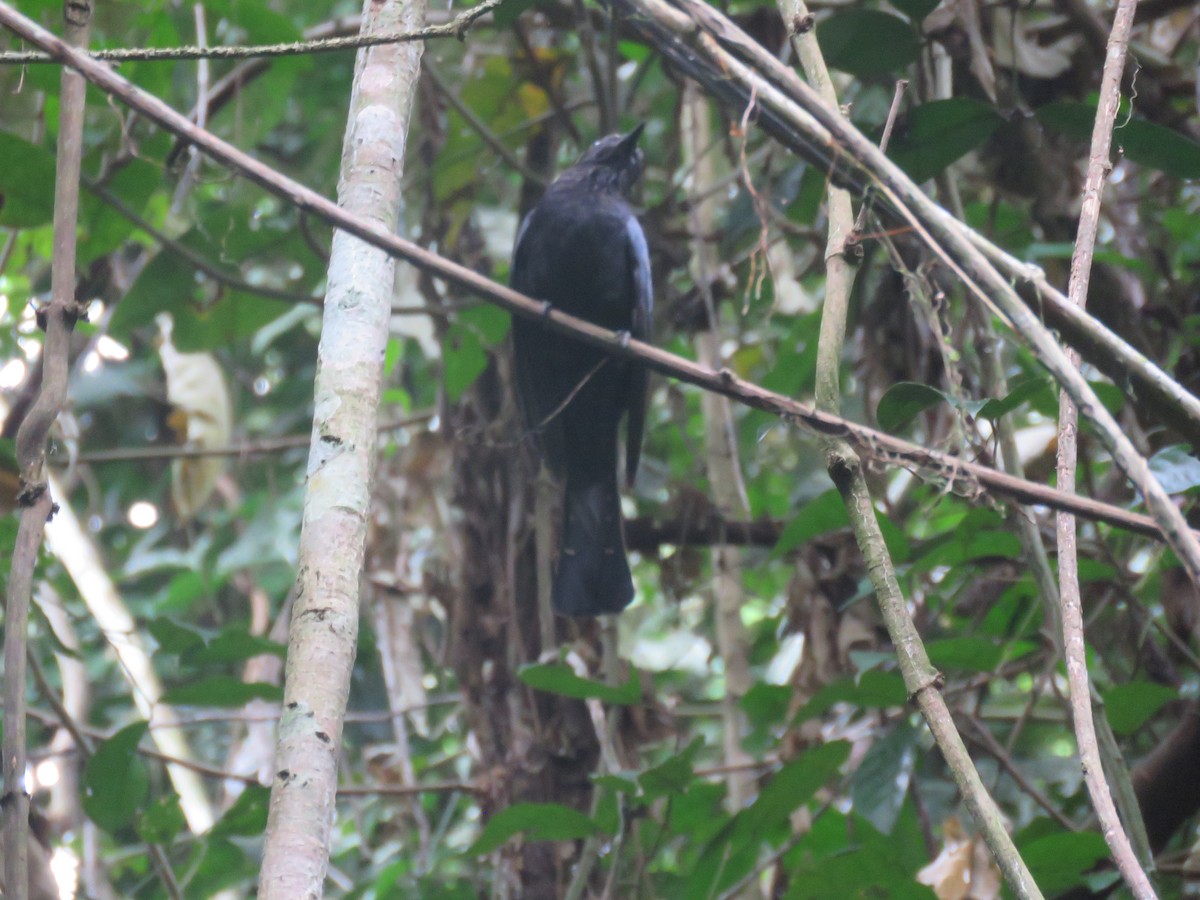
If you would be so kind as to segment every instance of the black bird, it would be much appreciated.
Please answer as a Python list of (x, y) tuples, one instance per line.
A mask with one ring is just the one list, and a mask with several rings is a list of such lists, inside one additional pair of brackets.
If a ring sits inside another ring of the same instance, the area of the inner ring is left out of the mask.
[[(517, 318), (512, 325), (517, 389), (526, 424), (536, 437), (542, 459), (556, 476), (565, 477), (564, 516), (559, 557), (552, 592), (554, 610), (566, 617), (618, 613), (632, 601), (635, 592), (625, 550), (617, 479), (619, 422), (626, 413), (625, 472), (628, 486), (633, 484), (639, 460), (645, 420), (647, 375), (643, 366), (610, 355), (550, 329), (535, 320)], [(515, 244), (510, 279), (513, 289), (596, 324), (647, 341), (652, 327), (652, 289), (648, 250), (643, 231), (627, 198), (642, 172), (643, 156), (637, 145), (643, 125), (626, 134), (602, 137), (556, 179), (522, 223)]]

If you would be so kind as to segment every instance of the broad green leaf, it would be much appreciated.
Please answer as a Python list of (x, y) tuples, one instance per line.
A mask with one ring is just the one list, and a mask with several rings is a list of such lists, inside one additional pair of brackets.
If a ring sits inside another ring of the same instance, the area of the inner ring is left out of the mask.
[(851, 747), (850, 742), (838, 740), (822, 744), (787, 762), (760, 791), (754, 802), (738, 816), (737, 828), (761, 836), (764, 830), (776, 824), (785, 822), (790, 814), (813, 798), (816, 792), (833, 778), (848, 758)]
[(1023, 657), (1037, 648), (1029, 641), (1021, 641), (998, 644), (986, 638), (977, 636), (962, 636), (932, 641), (927, 644), (930, 661), (940, 669), (961, 670), (976, 672), (990, 672), (1003, 662)]
[(771, 558), (776, 559), (815, 537), (848, 526), (849, 522), (844, 503), (836, 489), (831, 489), (807, 503), (784, 529), (771, 552)]
[(880, 400), (876, 412), (876, 418), (880, 428), (889, 433), (897, 430), (912, 421), (918, 414), (943, 402), (947, 402), (947, 397), (943, 392), (927, 385), (909, 382), (902, 382), (894, 385), (888, 389)]
[(202, 678), (179, 685), (165, 692), (160, 701), (173, 705), (210, 706), (224, 708), (241, 706), (253, 699), (262, 699), (270, 701), (282, 700), (282, 690), (278, 685), (255, 682), (245, 682), (231, 675), (217, 675)]
[(928, 102), (910, 110), (906, 118), (906, 127), (897, 135), (887, 153), (914, 181), (921, 182), (933, 178), (948, 166), (987, 140), (1004, 121), (989, 104), (967, 98), (955, 98)]
[(283, 658), (286, 654), (286, 646), (264, 637), (252, 635), (243, 628), (232, 627), (223, 631), (202, 647), (191, 649), (184, 654), (184, 661), (195, 665), (213, 663), (226, 665), (243, 661), (265, 654), (270, 654)]
[(892, 0), (892, 5), (909, 17), (915, 23), (919, 23), (939, 5), (940, 0)]
[(660, 764), (646, 770), (638, 776), (638, 783), (643, 793), (648, 797), (667, 796), (685, 792), (694, 778), (694, 759), (703, 745), (703, 738), (695, 738), (684, 750)]
[(492, 14), (496, 28), (502, 29), (510, 28), (517, 19), (521, 13), (546, 0), (505, 0)]
[(915, 61), (920, 51), (920, 41), (911, 25), (898, 17), (876, 10), (855, 8), (844, 12), (836, 13), (818, 26), (817, 36), (827, 63), (831, 66), (859, 77), (882, 75), (896, 71)]
[(56, 163), (52, 153), (5, 132), (0, 131), (0, 190), (0, 226), (11, 228), (28, 228), (50, 223), (53, 217), (53, 204)]
[(448, 330), (443, 341), (443, 375), (447, 394), (450, 400), (457, 400), (474, 382), (486, 367), (488, 358), (487, 348), (499, 344), (508, 330), (510, 318), (506, 312), (488, 304), (482, 304), (460, 314)]
[(1098, 862), (1108, 857), (1108, 848), (1102, 836), (1094, 832), (1061, 832), (1041, 837), (1028, 842), (1018, 841), (1018, 850), (1032, 874), (1035, 882), (1047, 897), (1055, 895), (1071, 887), (1084, 883), (1084, 874)]
[(907, 794), (914, 767), (919, 731), (904, 717), (884, 736), (873, 743), (855, 772), (851, 784), (851, 795), (855, 811), (869, 821), (884, 835), (891, 834)]
[(257, 867), (246, 851), (230, 840), (209, 836), (200, 843), (192, 857), (199, 857), (198, 864), (189, 869), (188, 880), (181, 886), (184, 897), (210, 897), (255, 875)]
[(266, 826), (270, 793), (268, 788), (258, 785), (247, 785), (231, 807), (226, 811), (213, 827), (210, 833), (211, 837), (230, 837), (237, 836), (250, 837), (263, 834)]
[[(1172, 129), (1140, 119), (1133, 119), (1114, 131), (1113, 140), (1114, 147), (1120, 148), (1130, 160), (1181, 179), (1200, 179), (1200, 145)], [(1037, 118), (1046, 125), (1081, 141), (1089, 140), (1096, 110), (1095, 103), (1065, 102), (1048, 103), (1037, 110)]]
[(786, 763), (761, 790), (752, 804), (735, 815), (730, 822), (719, 830), (703, 850), (688, 879), (685, 896), (709, 896), (714, 888), (721, 890), (727, 888), (750, 871), (764, 842), (779, 828), (786, 825), (790, 814), (808, 802), (820, 787), (834, 777), (849, 755), (850, 743), (843, 741), (834, 741), (817, 747)]
[(848, 702), (860, 707), (873, 708), (903, 707), (907, 701), (907, 691), (901, 675), (897, 672), (868, 671), (861, 674), (858, 679), (848, 676), (832, 683), (821, 689), (796, 715), (795, 723), (806, 721), (822, 714), (838, 702)]
[(988, 399), (978, 410), (976, 414), (979, 418), (994, 421), (1007, 413), (1016, 409), (1040, 392), (1046, 388), (1047, 382), (1045, 378), (1033, 377), (1022, 380), (1011, 388), (1008, 394), (1002, 399)]
[(600, 831), (597, 825), (588, 815), (560, 804), (548, 803), (520, 803), (511, 806), (493, 815), (484, 826), (483, 833), (466, 852), (470, 857), (484, 855), (500, 847), (511, 838), (521, 833), (528, 841), (564, 841), (585, 838)]
[(142, 721), (127, 726), (99, 745), (85, 766), (83, 779), (85, 791), (83, 807), (90, 819), (106, 831), (114, 832), (130, 823), (148, 795), (149, 781), (145, 764), (137, 752), (138, 743), (147, 731), (148, 722)]
[(636, 670), (631, 671), (627, 680), (621, 685), (616, 687), (600, 682), (580, 677), (565, 663), (530, 664), (521, 668), (517, 676), (524, 683), (536, 689), (577, 699), (598, 699), (610, 704), (629, 705), (639, 703), (643, 697)]
[(1200, 485), (1200, 459), (1190, 454), (1188, 446), (1176, 444), (1166, 447), (1154, 454), (1149, 461), (1150, 469), (1167, 493), (1173, 494), (1188, 491)]
[(1164, 685), (1146, 681), (1135, 681), (1116, 686), (1103, 693), (1105, 711), (1113, 731), (1119, 735), (1130, 735), (1136, 732), (1166, 704), (1178, 699), (1179, 693), (1177, 689)]
[(147, 622), (147, 629), (157, 642), (159, 646), (159, 652), (166, 654), (179, 655), (204, 646), (205, 638), (201, 633), (172, 619), (165, 617), (159, 617)]
[(743, 695), (739, 703), (752, 726), (756, 728), (766, 727), (782, 721), (794, 694), (794, 689), (788, 685), (776, 685), (758, 681)]
[(144, 841), (169, 846), (179, 834), (187, 830), (187, 823), (177, 795), (172, 794), (161, 797), (142, 813), (137, 822), (136, 829), (138, 834)]

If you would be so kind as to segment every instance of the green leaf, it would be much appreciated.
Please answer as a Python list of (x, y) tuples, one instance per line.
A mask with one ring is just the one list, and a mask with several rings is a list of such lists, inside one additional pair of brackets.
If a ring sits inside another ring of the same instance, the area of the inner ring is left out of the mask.
[(855, 811), (869, 821), (884, 835), (891, 834), (907, 794), (914, 767), (919, 732), (907, 718), (903, 718), (889, 733), (872, 744), (855, 772), (851, 786), (851, 795)]
[(282, 698), (282, 689), (277, 685), (265, 683), (245, 682), (233, 676), (219, 675), (202, 678), (174, 687), (163, 694), (161, 701), (173, 705), (208, 706), (226, 708), (241, 706), (253, 699), (261, 699), (279, 702)]
[(206, 663), (227, 664), (245, 661), (254, 657), (266, 654), (274, 655), (282, 658), (286, 656), (286, 646), (264, 637), (252, 635), (243, 628), (234, 627), (225, 630), (208, 642), (206, 646), (189, 650), (183, 658), (188, 664), (202, 664)]
[(847, 676), (822, 688), (796, 715), (794, 722), (798, 724), (820, 715), (839, 702), (846, 702), (864, 708), (884, 708), (904, 706), (907, 702), (907, 690), (899, 672), (864, 671), (857, 679)]
[(53, 216), (53, 203), (56, 166), (54, 154), (0, 130), (0, 158), (5, 162), (0, 168), (0, 226), (11, 228), (28, 228), (51, 223)]
[(694, 777), (694, 759), (703, 745), (703, 738), (695, 738), (683, 751), (656, 766), (646, 770), (638, 776), (638, 783), (644, 795), (649, 798), (674, 795), (686, 792)]
[(827, 63), (831, 66), (859, 77), (867, 77), (886, 74), (902, 68), (916, 60), (922, 44), (910, 24), (896, 16), (875, 10), (857, 8), (835, 14), (818, 26), (817, 36)]
[(167, 617), (159, 617), (147, 622), (147, 629), (158, 643), (160, 652), (165, 654), (180, 655), (205, 645), (205, 639), (200, 633)]
[(100, 745), (85, 766), (83, 782), (86, 794), (83, 801), (83, 809), (95, 823), (106, 831), (114, 832), (130, 823), (148, 795), (149, 781), (145, 764), (137, 752), (138, 743), (147, 731), (148, 722), (140, 721), (125, 727)]
[[(1181, 179), (1200, 179), (1200, 145), (1171, 129), (1144, 120), (1134, 119), (1114, 131), (1113, 140), (1114, 146), (1121, 148), (1130, 160)], [(1037, 118), (1045, 125), (1082, 141), (1089, 140), (1096, 111), (1095, 103), (1055, 102), (1040, 107), (1036, 112)]]
[(1046, 388), (1048, 382), (1044, 378), (1032, 377), (1023, 380), (1011, 388), (1008, 394), (1002, 399), (988, 399), (978, 410), (976, 414), (979, 418), (995, 421), (1007, 413), (1016, 409)]
[(1154, 454), (1149, 461), (1150, 469), (1167, 493), (1172, 494), (1185, 492), (1200, 485), (1200, 460), (1188, 453), (1189, 445), (1177, 445), (1166, 447)]
[(599, 828), (589, 816), (563, 805), (551, 803), (520, 803), (511, 806), (493, 815), (486, 824), (481, 835), (466, 852), (470, 857), (484, 855), (500, 847), (512, 837), (522, 833), (528, 841), (563, 841), (579, 839), (598, 833)]
[(270, 793), (269, 789), (260, 785), (247, 785), (232, 805), (211, 829), (210, 836), (215, 837), (251, 836), (260, 835), (265, 831), (267, 819)]
[(794, 689), (787, 685), (774, 685), (758, 681), (744, 694), (739, 703), (745, 713), (750, 724), (757, 729), (774, 725), (783, 721), (794, 694)]
[(1020, 658), (1035, 650), (1037, 646), (1027, 641), (998, 644), (986, 638), (977, 636), (963, 636), (928, 642), (927, 647), (930, 660), (938, 669), (964, 670), (974, 672), (992, 672), (1002, 662)]
[(1003, 122), (1002, 117), (988, 104), (968, 98), (956, 98), (929, 102), (913, 108), (906, 117), (906, 127), (897, 134), (887, 153), (914, 181), (921, 182), (933, 178), (948, 166), (987, 140)]
[(738, 813), (716, 833), (699, 854), (698, 864), (692, 867), (683, 895), (690, 897), (710, 896), (714, 888), (725, 889), (750, 870), (764, 841), (781, 826), (786, 826), (790, 814), (811, 800), (815, 793), (835, 775), (849, 756), (850, 744), (844, 741), (834, 741), (817, 747), (786, 763), (764, 787), (751, 805)]
[(1177, 178), (1191, 180), (1200, 179), (1200, 145), (1174, 130), (1146, 120), (1136, 119), (1114, 131), (1113, 143), (1122, 149), (1128, 158), (1142, 165), (1162, 171)]
[(481, 304), (460, 314), (449, 328), (443, 341), (443, 376), (448, 398), (453, 401), (459, 399), (485, 369), (488, 361), (487, 347), (500, 343), (509, 328), (510, 320), (508, 313), (488, 304)]
[(892, 5), (909, 17), (913, 22), (918, 24), (939, 5), (940, 0), (892, 0)]
[(844, 503), (836, 489), (831, 489), (808, 502), (784, 529), (771, 552), (771, 558), (776, 559), (815, 537), (848, 526), (849, 522)]
[(539, 3), (545, 2), (545, 0), (507, 0), (494, 10), (492, 14), (496, 27), (502, 29), (509, 28), (517, 19), (521, 13), (533, 7)]
[(1036, 883), (1046, 896), (1052, 896), (1084, 882), (1084, 873), (1108, 855), (1108, 848), (1102, 836), (1097, 833), (1089, 832), (1061, 832), (1038, 838), (1027, 843), (1018, 841), (1018, 848)]
[(1120, 736), (1130, 735), (1137, 731), (1166, 704), (1179, 698), (1178, 690), (1169, 686), (1146, 681), (1136, 681), (1116, 686), (1103, 693), (1104, 706), (1111, 728)]
[(135, 828), (143, 841), (169, 846), (187, 827), (186, 819), (181, 808), (178, 796), (172, 794), (160, 798), (141, 814)]
[(565, 663), (528, 664), (518, 671), (519, 680), (535, 689), (577, 699), (598, 699), (607, 703), (619, 705), (631, 705), (641, 702), (642, 692), (636, 670), (631, 670), (629, 677), (623, 684), (617, 687), (593, 680), (580, 677)]
[(255, 874), (255, 867), (244, 850), (229, 840), (209, 837), (198, 845), (199, 862), (194, 868), (190, 868), (187, 882), (182, 887), (184, 897), (210, 897), (243, 881)]
[(949, 400), (944, 393), (930, 386), (918, 383), (902, 382), (894, 385), (888, 389), (880, 400), (876, 412), (876, 418), (881, 430), (891, 433), (912, 421), (920, 412)]
[(816, 792), (834, 777), (850, 755), (851, 743), (839, 740), (825, 743), (787, 762), (761, 790), (754, 802), (738, 816), (737, 828), (745, 829), (746, 833), (760, 835), (768, 828), (786, 821), (792, 812), (812, 799)]

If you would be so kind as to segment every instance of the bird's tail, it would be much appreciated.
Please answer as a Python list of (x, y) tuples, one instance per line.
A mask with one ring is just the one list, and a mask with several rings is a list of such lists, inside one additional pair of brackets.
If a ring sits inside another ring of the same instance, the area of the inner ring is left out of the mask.
[(555, 612), (565, 616), (593, 616), (620, 612), (633, 600), (634, 588), (623, 542), (620, 500), (614, 476), (612, 481), (574, 482), (568, 477), (564, 501), (564, 522), (557, 571), (553, 582), (552, 597)]

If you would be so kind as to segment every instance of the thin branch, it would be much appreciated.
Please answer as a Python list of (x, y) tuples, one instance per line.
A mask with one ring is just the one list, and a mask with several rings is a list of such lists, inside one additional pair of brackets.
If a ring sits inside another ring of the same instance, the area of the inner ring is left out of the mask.
[(210, 156), (275, 195), (337, 227), (453, 285), (519, 315), (542, 321), (546, 327), (571, 335), (612, 354), (637, 360), (654, 370), (781, 417), (812, 432), (843, 437), (863, 455), (892, 465), (901, 465), (946, 482), (975, 498), (985, 488), (1019, 502), (1066, 509), (1079, 515), (1163, 540), (1163, 528), (1149, 517), (1128, 512), (1088, 498), (1069, 495), (869, 429), (745, 381), (728, 370), (715, 371), (658, 348), (605, 329), (536, 301), (339, 208), (336, 204), (197, 127), (168, 105), (134, 86), (100, 62), (93, 61), (6, 4), (0, 2), (0, 23), (82, 72), (87, 79), (168, 130), (193, 142)]
[[(1002, 319), (1074, 400), (1093, 425), (1100, 442), (1142, 497), (1194, 585), (1200, 586), (1200, 541), (1192, 534), (1181, 513), (1130, 440), (1036, 314), (978, 248), (982, 239), (936, 204), (886, 156), (805, 83), (715, 9), (697, 0), (608, 0), (626, 12), (631, 26), (707, 87), (740, 110), (748, 98), (760, 100), (763, 126), (808, 158), (825, 166), (834, 185), (873, 184), (901, 222), (910, 228), (967, 288), (970, 295)], [(729, 47), (750, 61), (744, 63)]]
[[(4, 704), (2, 745), (4, 784), (3, 809), (4, 883), (15, 897), (25, 896), (28, 884), (28, 833), (29, 797), (25, 785), (26, 751), (26, 681), (28, 620), (34, 572), (47, 521), (54, 509), (45, 467), (47, 434), (66, 402), (69, 374), (70, 336), (80, 312), (75, 296), (76, 235), (86, 93), (86, 80), (75, 71), (64, 68), (61, 74), (59, 130), (57, 148), (53, 216), (53, 253), (51, 265), (51, 301), (38, 317), (46, 332), (42, 353), (43, 374), (38, 393), (16, 435), (16, 454), (21, 484), (18, 504), (22, 507), (8, 585), (4, 626)], [(87, 46), (92, 14), (91, 0), (76, 0), (64, 3), (65, 46)]]
[[(81, 725), (66, 707), (51, 686), (35, 656), (29, 658), (30, 670), (41, 694), (54, 711), (56, 723), (68, 732), (75, 743), (77, 749), (84, 759), (90, 759), (94, 751), (92, 740), (87, 732), (92, 730)], [(156, 843), (148, 843), (147, 847), (152, 862), (162, 882), (167, 895), (174, 900), (182, 900), (183, 896), (170, 864), (168, 855), (163, 847)]]
[[(288, 449), (307, 447), (311, 441), (311, 433), (299, 434), (245, 441), (221, 447), (175, 446), (158, 446), (119, 448), (108, 450), (98, 450), (80, 454), (75, 461), (81, 463), (99, 463), (156, 459), (185, 459), (232, 456), (241, 457), (269, 454)], [(389, 432), (428, 423), (434, 418), (435, 412), (425, 412), (379, 425), (379, 432)]]
[(547, 180), (524, 164), (474, 111), (462, 100), (457, 91), (449, 86), (441, 76), (438, 67), (427, 60), (423, 66), (423, 72), (434, 86), (438, 93), (467, 123), (481, 138), (490, 147), (513, 169), (519, 173), (526, 179), (542, 186), (548, 184)]
[[(941, 689), (945, 680), (931, 663), (899, 583), (892, 558), (884, 540), (859, 455), (839, 436), (824, 436), (821, 443), (830, 476), (841, 495), (875, 592), (877, 604), (892, 642), (908, 694), (921, 711), (994, 860), (1014, 894), (1023, 898), (1041, 898), (1041, 893), (1008, 832), (1001, 811), (988, 792), (958, 732)], [(839, 370), (843, 353), (849, 302), (856, 271), (847, 258), (845, 245), (855, 228), (849, 192), (831, 183), (828, 189), (829, 235), (825, 254), (827, 280), (817, 353), (816, 402), (820, 408), (836, 413), (840, 408)], [(798, 54), (815, 95), (828, 109), (837, 109), (836, 95), (815, 35), (810, 32), (796, 36)], [(784, 18), (793, 23), (809, 15), (804, 0), (791, 0), (796, 14)]]
[[(1123, 827), (1106, 780), (1094, 724), (1079, 579), (1075, 519), (1070, 513), (1059, 512), (1056, 518), (1059, 583), (1064, 650), (1076, 741), (1086, 784), (1104, 836), (1120, 872), (1135, 897), (1146, 900), (1157, 895), (1141, 865), (1154, 863), (1149, 857), (1140, 862)], [(1111, 169), (1109, 156), (1114, 122), (1120, 104), (1120, 83), (1137, 0), (1121, 0), (1118, 5), (1106, 52), (1076, 240), (1072, 256), (1068, 294), (1070, 301), (1082, 309), (1086, 302), (1104, 184)], [(1077, 454), (1078, 411), (1073, 396), (1064, 389), (1060, 394), (1058, 441), (1057, 485), (1067, 492), (1075, 491)], [(1071, 350), (1067, 353), (1072, 365), (1079, 366), (1079, 354)]]
[[(484, 0), (479, 5), (465, 11), (446, 24), (432, 26), (412, 31), (392, 31), (384, 33), (312, 40), (288, 43), (242, 46), (184, 46), (169, 48), (118, 48), (89, 52), (92, 59), (117, 62), (136, 61), (176, 61), (200, 59), (244, 59), (301, 55), (348, 50), (442, 38), (464, 40), (471, 26), (479, 19), (498, 8), (506, 0)], [(38, 51), (0, 52), (0, 64), (41, 64), (54, 62), (57, 57)]]
[(153, 238), (166, 250), (184, 260), (216, 282), (237, 291), (287, 302), (319, 305), (324, 301), (321, 296), (251, 284), (211, 262), (207, 258), (172, 238), (142, 217), (106, 188), (90, 179), (84, 179), (83, 184), (85, 188), (109, 205), (117, 212)]

